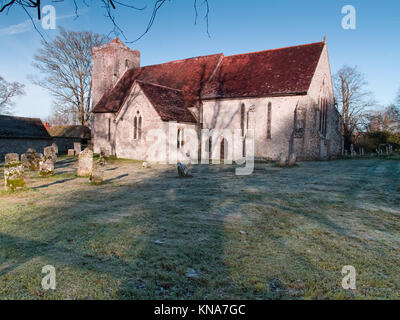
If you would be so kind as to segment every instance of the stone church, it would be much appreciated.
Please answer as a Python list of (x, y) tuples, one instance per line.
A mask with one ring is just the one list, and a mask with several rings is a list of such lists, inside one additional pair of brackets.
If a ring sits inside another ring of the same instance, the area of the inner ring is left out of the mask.
[[(166, 142), (181, 148), (188, 138), (186, 132), (198, 132), (197, 152), (190, 157), (203, 157), (202, 153), (207, 152), (210, 159), (227, 157), (230, 151), (246, 155), (246, 140), (251, 128), (255, 158), (276, 160), (282, 155), (288, 156), (294, 152), (300, 160), (332, 159), (342, 154), (342, 136), (340, 132), (340, 117), (335, 103), (327, 45), (325, 41), (321, 42), (263, 51), (227, 56), (221, 53), (141, 67), (139, 51), (130, 49), (118, 39), (93, 50), (93, 94), (94, 116), (92, 134), (94, 152), (98, 153), (101, 148), (118, 157), (141, 160), (158, 161), (151, 152), (152, 142), (148, 135), (152, 129), (160, 129), (170, 140)], [(230, 145), (231, 140), (223, 136), (227, 129), (239, 131), (243, 144)], [(222, 133), (206, 140), (199, 138), (203, 129), (215, 130)], [(171, 120), (175, 124), (176, 134), (171, 136)]]

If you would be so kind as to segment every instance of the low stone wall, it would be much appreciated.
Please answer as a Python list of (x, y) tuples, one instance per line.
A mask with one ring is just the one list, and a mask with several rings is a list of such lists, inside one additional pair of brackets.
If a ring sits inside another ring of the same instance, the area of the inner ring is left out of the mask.
[(34, 148), (37, 152), (42, 153), (44, 148), (51, 145), (53, 143), (53, 139), (48, 139), (20, 138), (22, 139), (16, 138), (6, 138), (0, 137), (0, 162), (4, 162), (4, 156), (8, 153), (17, 153), (20, 155), (26, 152), (30, 148)]
[(82, 144), (82, 150), (84, 150), (84, 148), (90, 144), (90, 141), (78, 138), (73, 138), (57, 137), (53, 137), (53, 141), (57, 144), (58, 148), (58, 152), (60, 155), (68, 153), (68, 149), (74, 149), (74, 142), (78, 142)]

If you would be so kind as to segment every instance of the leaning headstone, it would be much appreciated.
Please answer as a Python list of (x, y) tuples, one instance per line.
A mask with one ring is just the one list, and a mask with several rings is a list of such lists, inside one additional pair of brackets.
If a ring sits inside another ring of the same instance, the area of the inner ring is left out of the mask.
[(14, 191), (19, 188), (23, 188), (25, 186), (25, 182), (23, 176), (24, 172), (24, 168), (23, 164), (19, 160), (19, 159), (15, 157), (15, 154), (6, 154), (6, 161), (4, 167), (4, 182), (6, 191)]
[(9, 164), (13, 162), (19, 162), (19, 155), (16, 153), (9, 153), (5, 155), (5, 165)]
[(58, 147), (56, 143), (53, 143), (52, 146), (54, 150), (54, 151), (56, 154), (57, 156), (59, 152)]
[(85, 177), (90, 177), (92, 173), (93, 165), (93, 153), (94, 152), (87, 148), (79, 154), (78, 169), (78, 176)]
[(54, 166), (55, 164), (51, 158), (46, 159), (45, 157), (40, 161), (39, 166), (39, 175), (44, 176), (49, 176), (54, 175)]
[(57, 159), (57, 155), (53, 146), (49, 146), (44, 148), (44, 156), (45, 160), (50, 160), (56, 163)]
[(99, 184), (103, 182), (104, 178), (104, 174), (105, 170), (106, 162), (104, 157), (100, 157), (99, 160), (94, 163), (93, 166), (92, 175), (91, 173), (90, 179), (91, 183), (95, 184)]
[(79, 155), (82, 150), (81, 149), (81, 143), (77, 142), (74, 142), (74, 149), (76, 154)]
[(297, 158), (295, 153), (292, 153), (291, 155), (290, 153), (288, 165), (291, 166), (295, 166), (296, 164), (296, 162)]
[(75, 150), (73, 149), (68, 149), (67, 155), (70, 156), (75, 156)]
[(179, 162), (177, 165), (178, 175), (181, 177), (186, 177), (190, 174), (189, 173), (187, 166)]
[(287, 164), (287, 158), (285, 154), (281, 154), (280, 157), (279, 162), (279, 166), (281, 167), (285, 167)]

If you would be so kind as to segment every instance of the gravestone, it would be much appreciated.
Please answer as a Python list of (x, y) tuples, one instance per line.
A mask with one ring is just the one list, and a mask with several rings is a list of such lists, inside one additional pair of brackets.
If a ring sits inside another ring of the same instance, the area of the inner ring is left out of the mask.
[(280, 157), (279, 162), (279, 166), (281, 167), (285, 167), (287, 164), (287, 158), (285, 154), (281, 154)]
[(44, 156), (45, 160), (49, 160), (54, 162), (55, 164), (57, 160), (57, 155), (53, 146), (49, 146), (44, 148)]
[(90, 177), (92, 173), (93, 165), (93, 151), (92, 151), (88, 148), (87, 147), (84, 151), (80, 152), (79, 156), (78, 165), (78, 176), (85, 177)]
[(75, 154), (79, 155), (80, 154), (82, 150), (81, 149), (81, 143), (78, 142), (74, 142), (74, 146)]
[(44, 157), (39, 163), (39, 175), (44, 176), (49, 176), (54, 175), (54, 164), (55, 164), (51, 158), (47, 159)]
[(91, 183), (95, 184), (99, 184), (103, 182), (104, 178), (104, 174), (105, 170), (106, 162), (104, 157), (100, 156), (99, 160), (94, 163), (93, 166), (92, 175), (91, 173), (90, 179)]
[(67, 155), (70, 156), (75, 156), (75, 150), (73, 149), (68, 149)]
[(13, 162), (19, 162), (19, 155), (16, 153), (10, 153), (5, 155), (5, 165), (9, 164)]
[(54, 151), (56, 154), (57, 156), (59, 152), (58, 147), (56, 143), (53, 143), (52, 146), (54, 150)]
[(186, 177), (190, 174), (189, 173), (187, 166), (179, 162), (177, 165), (178, 175), (181, 177)]
[(297, 158), (295, 153), (291, 153), (293, 154), (290, 154), (288, 165), (291, 166), (295, 166), (296, 164), (296, 162)]
[(24, 177), (23, 176), (24, 172), (24, 168), (23, 164), (19, 160), (19, 156), (15, 154), (6, 154), (5, 158), (4, 173), (4, 183), (6, 191), (15, 191), (16, 189), (23, 188), (25, 185)]
[(350, 149), (351, 157), (354, 157), (355, 153), (354, 149), (354, 145), (352, 143)]
[(42, 155), (38, 153), (33, 149), (29, 148), (26, 152), (25, 154), (21, 155), (21, 162), (23, 163), (24, 167), (32, 171), (38, 171), (39, 169), (39, 163), (42, 157)]

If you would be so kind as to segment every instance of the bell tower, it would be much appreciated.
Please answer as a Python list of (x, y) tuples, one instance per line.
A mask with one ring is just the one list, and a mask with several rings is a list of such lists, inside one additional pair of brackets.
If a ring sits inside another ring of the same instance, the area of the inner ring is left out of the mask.
[(93, 66), (92, 67), (92, 93), (93, 105), (94, 107), (104, 94), (106, 92), (112, 88), (128, 69), (140, 67), (140, 52), (137, 50), (132, 50), (125, 45), (117, 38), (111, 41), (111, 42), (100, 47), (94, 47), (92, 51)]

